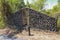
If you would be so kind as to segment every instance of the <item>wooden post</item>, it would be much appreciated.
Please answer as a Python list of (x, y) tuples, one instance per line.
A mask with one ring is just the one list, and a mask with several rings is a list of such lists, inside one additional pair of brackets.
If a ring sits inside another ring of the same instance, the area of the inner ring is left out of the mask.
[(30, 30), (29, 19), (29, 11), (30, 10), (26, 11), (27, 23), (28, 33), (30, 37), (31, 33), (30, 35)]

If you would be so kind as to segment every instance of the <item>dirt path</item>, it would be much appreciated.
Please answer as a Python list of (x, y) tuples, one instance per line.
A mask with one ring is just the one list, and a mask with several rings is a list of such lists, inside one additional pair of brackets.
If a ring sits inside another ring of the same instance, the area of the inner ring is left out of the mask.
[[(36, 31), (32, 30), (31, 29), (31, 34), (34, 36), (28, 36), (28, 32), (24, 31), (21, 33), (15, 35), (15, 37), (20, 38), (22, 38), (24, 40), (60, 40), (60, 34), (55, 33), (57, 32), (45, 31), (41, 31), (43, 30), (38, 31), (34, 30)], [(0, 34), (6, 34), (6, 31), (9, 31), (6, 29), (0, 29)]]
[(31, 30), (31, 34), (35, 35), (33, 36), (28, 36), (26, 31), (24, 31), (21, 33), (16, 35), (16, 36), (24, 39), (25, 40), (60, 40), (60, 35), (55, 32), (45, 31), (40, 30), (42, 31), (35, 31)]

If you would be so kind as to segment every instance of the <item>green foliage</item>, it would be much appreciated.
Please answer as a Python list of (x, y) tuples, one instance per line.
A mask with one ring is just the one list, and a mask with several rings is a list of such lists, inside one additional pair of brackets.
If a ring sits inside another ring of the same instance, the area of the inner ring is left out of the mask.
[(25, 6), (24, 1), (25, 0), (5, 0), (5, 2), (7, 2), (10, 6), (12, 10), (12, 13), (16, 12), (16, 11)]
[(30, 8), (30, 4), (29, 4), (28, 0), (27, 1), (26, 7)]
[(0, 29), (5, 28), (6, 24), (5, 26), (4, 20), (0, 11)]
[(34, 4), (35, 5), (37, 5), (35, 6), (39, 9), (37, 10), (42, 10), (44, 6), (44, 4), (46, 0), (42, 0), (41, 2), (41, 0), (37, 0)]
[(59, 30), (60, 28), (60, 18), (58, 18), (57, 27)]
[(2, 14), (2, 10), (3, 6), (2, 8), (2, 2), (1, 1), (3, 0), (0, 0), (0, 28), (5, 28), (5, 25), (4, 20)]
[(41, 11), (43, 8), (46, 1), (47, 0), (41, 0), (43, 1), (39, 0), (32, 0), (33, 3), (29, 4), (28, 0), (26, 5), (29, 5), (29, 7), (35, 10)]
[(58, 0), (58, 5), (60, 5), (60, 0)]

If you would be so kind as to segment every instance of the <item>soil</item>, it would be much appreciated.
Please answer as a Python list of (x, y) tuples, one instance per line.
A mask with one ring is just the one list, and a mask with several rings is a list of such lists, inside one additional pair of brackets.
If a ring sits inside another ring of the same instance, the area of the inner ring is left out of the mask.
[(35, 30), (31, 30), (31, 35), (33, 36), (29, 36), (28, 34), (29, 33), (24, 30), (23, 32), (16, 35), (14, 35), (20, 38), (23, 38), (25, 40), (60, 40), (60, 34), (56, 33), (58, 32), (45, 31), (41, 30), (39, 31)]
[[(43, 30), (38, 31), (36, 30), (32, 30), (31, 28), (31, 36), (29, 36), (27, 31), (25, 31), (25, 30), (21, 33), (16, 34), (15, 37), (20, 38), (22, 38), (24, 40), (60, 40), (60, 34), (56, 32), (49, 31)], [(10, 33), (11, 32), (10, 29), (0, 29), (0, 34), (6, 34), (6, 35)]]

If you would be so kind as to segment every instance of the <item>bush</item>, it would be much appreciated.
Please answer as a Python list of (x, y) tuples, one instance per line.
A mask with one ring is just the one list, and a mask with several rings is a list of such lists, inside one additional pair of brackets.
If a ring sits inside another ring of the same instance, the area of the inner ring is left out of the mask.
[(5, 24), (3, 20), (4, 20), (2, 16), (2, 13), (0, 11), (0, 29), (5, 28), (6, 25)]
[(60, 29), (60, 18), (58, 18), (57, 24), (57, 28)]

